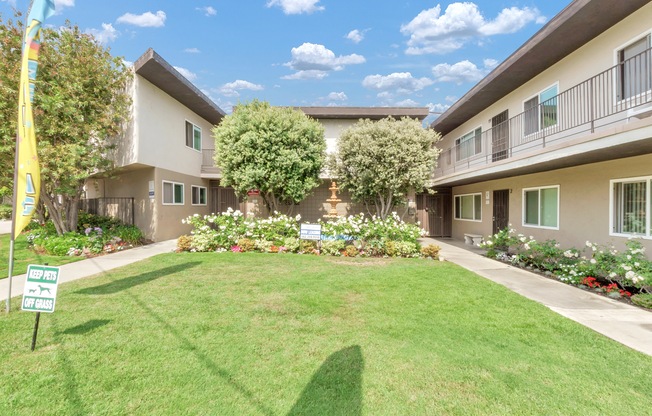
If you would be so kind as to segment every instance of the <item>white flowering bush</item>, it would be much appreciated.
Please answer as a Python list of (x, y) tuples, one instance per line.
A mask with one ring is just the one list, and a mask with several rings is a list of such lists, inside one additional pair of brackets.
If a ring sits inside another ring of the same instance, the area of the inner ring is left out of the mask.
[(363, 214), (353, 215), (346, 217), (340, 217), (333, 221), (319, 221), (322, 225), (322, 233), (332, 239), (354, 240), (369, 241), (373, 240), (392, 241), (405, 241), (417, 244), (418, 238), (422, 237), (427, 233), (417, 224), (411, 224), (403, 221), (395, 211), (392, 215), (383, 220), (375, 216), (367, 217)]
[[(564, 249), (554, 240), (538, 241), (517, 232), (509, 227), (485, 239), (481, 246), (487, 250), (487, 256), (506, 262), (543, 271), (551, 272), (558, 280), (570, 284), (592, 288), (599, 291), (603, 289), (615, 296), (623, 293), (630, 294), (625, 288), (635, 288), (646, 293), (652, 286), (652, 262), (645, 257), (645, 249), (638, 240), (630, 240), (626, 243), (627, 249), (621, 253), (612, 246), (603, 246), (586, 240), (583, 250), (574, 248)], [(616, 286), (621, 290), (615, 291)]]

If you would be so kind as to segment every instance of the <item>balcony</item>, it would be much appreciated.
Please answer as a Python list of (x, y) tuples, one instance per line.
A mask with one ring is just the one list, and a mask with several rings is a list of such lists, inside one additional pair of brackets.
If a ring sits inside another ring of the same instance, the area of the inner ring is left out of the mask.
[(221, 178), (221, 170), (216, 166), (214, 161), (215, 149), (207, 149), (205, 147), (202, 151), (201, 177), (209, 179), (217, 179)]
[[(433, 174), (433, 182), (443, 184), (455, 183), (454, 176), (503, 165), (510, 161), (527, 158), (537, 154), (569, 145), (589, 136), (603, 134), (636, 119), (641, 119), (652, 115), (652, 48), (647, 50), (567, 90), (555, 95), (542, 93), (537, 98), (540, 103), (525, 102), (525, 111), (484, 131), (477, 130), (457, 140), (456, 145), (443, 150), (439, 158), (438, 165)], [(652, 151), (646, 146), (633, 150), (629, 147), (626, 155), (639, 154)], [(601, 155), (602, 160), (615, 157), (612, 153)], [(583, 163), (593, 161), (586, 159)]]

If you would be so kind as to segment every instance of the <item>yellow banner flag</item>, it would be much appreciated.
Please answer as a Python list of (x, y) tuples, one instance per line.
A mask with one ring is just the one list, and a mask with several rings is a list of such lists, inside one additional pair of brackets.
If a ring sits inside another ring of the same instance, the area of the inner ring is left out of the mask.
[(18, 121), (16, 180), (14, 192), (15, 196), (13, 237), (17, 237), (31, 219), (39, 199), (40, 185), (40, 170), (37, 153), (32, 106), (34, 90), (34, 82), (36, 78), (38, 63), (38, 56), (40, 45), (40, 34), (42, 22), (55, 12), (53, 0), (34, 0), (27, 21), (23, 45), (19, 96)]

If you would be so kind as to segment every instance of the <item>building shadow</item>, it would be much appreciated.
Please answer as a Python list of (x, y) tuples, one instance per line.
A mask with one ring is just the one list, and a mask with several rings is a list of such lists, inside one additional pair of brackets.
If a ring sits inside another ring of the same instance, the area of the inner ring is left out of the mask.
[(77, 294), (96, 295), (100, 295), (113, 294), (133, 287), (139, 285), (144, 284), (162, 277), (182, 271), (200, 264), (200, 262), (185, 262), (185, 263), (163, 268), (113, 281), (102, 285), (86, 288), (76, 291)]
[(362, 414), (362, 375), (364, 368), (364, 361), (360, 346), (354, 345), (335, 352), (329, 356), (315, 373), (288, 414), (288, 416), (311, 415), (322, 414), (331, 416), (338, 415), (356, 416)]

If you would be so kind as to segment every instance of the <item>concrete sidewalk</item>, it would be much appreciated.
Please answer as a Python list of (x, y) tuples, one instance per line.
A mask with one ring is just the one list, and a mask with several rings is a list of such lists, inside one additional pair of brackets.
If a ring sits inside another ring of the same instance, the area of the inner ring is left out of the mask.
[(456, 242), (446, 240), (424, 239), (421, 241), (426, 244), (438, 244), (441, 248), (441, 254), (445, 260), (457, 264), (486, 278), (502, 285), (519, 294), (542, 304), (559, 314), (575, 321), (629, 347), (652, 356), (652, 312), (592, 293), (483, 256), (478, 249), (463, 248)]
[[(167, 241), (159, 242), (109, 254), (91, 258), (60, 266), (60, 276), (59, 283), (63, 283), (104, 272), (119, 267), (124, 266), (159, 254), (172, 252), (176, 247), (176, 240), (169, 240)], [(18, 275), (13, 277), (12, 282), (11, 296), (15, 297), (23, 294), (25, 279), (25, 275)], [(0, 282), (0, 303), (2, 303), (2, 311), (5, 310), (9, 287), (9, 279), (3, 278)]]

